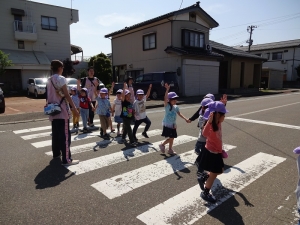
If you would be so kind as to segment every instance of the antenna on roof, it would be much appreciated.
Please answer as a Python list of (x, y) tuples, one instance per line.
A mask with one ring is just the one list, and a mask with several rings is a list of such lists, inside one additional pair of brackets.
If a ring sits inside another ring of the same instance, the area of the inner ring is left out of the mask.
[(71, 20), (73, 20), (72, 7), (72, 1), (74, 0), (71, 0)]
[(200, 6), (200, 1), (197, 1), (196, 4), (196, 6)]

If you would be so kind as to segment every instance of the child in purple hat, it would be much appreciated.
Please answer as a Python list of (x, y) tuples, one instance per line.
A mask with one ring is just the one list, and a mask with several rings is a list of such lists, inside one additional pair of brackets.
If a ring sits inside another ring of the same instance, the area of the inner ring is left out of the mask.
[(224, 165), (222, 153), (222, 132), (221, 123), (225, 120), (225, 115), (228, 111), (226, 109), (224, 104), (219, 101), (214, 101), (216, 102), (211, 102), (206, 105), (207, 107), (203, 116), (205, 120), (204, 127), (202, 132), (204, 137), (206, 137), (206, 143), (205, 148), (202, 149), (196, 161), (200, 168), (210, 173), (206, 173), (200, 174), (198, 180), (200, 187), (202, 191), (200, 195), (203, 200), (213, 203), (217, 202), (215, 198), (210, 192), (212, 186), (214, 181), (218, 175), (222, 174), (224, 169)]
[[(299, 146), (292, 151), (296, 154), (298, 154), (297, 161), (298, 177), (298, 182), (296, 190), (297, 204), (298, 212), (300, 215), (300, 146)], [(298, 225), (300, 225), (300, 220), (299, 218)]]
[(180, 112), (178, 106), (176, 105), (177, 99), (179, 96), (174, 92), (169, 92), (170, 86), (166, 82), (165, 86), (166, 90), (164, 100), (165, 115), (163, 119), (163, 131), (161, 136), (163, 136), (167, 138), (166, 140), (159, 145), (159, 147), (162, 153), (165, 153), (165, 145), (169, 143), (169, 147), (168, 154), (173, 155), (177, 154), (176, 153), (173, 149), (173, 144), (174, 138), (177, 138), (177, 133), (176, 128), (177, 130), (176, 118), (177, 114), (187, 122), (189, 120), (183, 116)]

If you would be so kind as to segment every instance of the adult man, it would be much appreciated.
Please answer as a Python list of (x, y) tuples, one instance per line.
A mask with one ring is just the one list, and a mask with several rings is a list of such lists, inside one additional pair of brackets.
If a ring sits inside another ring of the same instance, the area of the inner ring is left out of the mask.
[[(80, 79), (81, 88), (87, 88), (88, 92), (88, 97), (90, 98), (93, 105), (95, 107), (96, 102), (95, 95), (95, 91), (99, 92), (100, 89), (99, 84), (100, 82), (98, 78), (96, 77), (94, 77), (94, 69), (93, 67), (89, 67), (88, 70), (88, 76)], [(93, 121), (94, 117), (94, 110), (93, 112), (91, 108), (89, 108), (89, 117), (88, 124), (90, 127), (94, 127)]]

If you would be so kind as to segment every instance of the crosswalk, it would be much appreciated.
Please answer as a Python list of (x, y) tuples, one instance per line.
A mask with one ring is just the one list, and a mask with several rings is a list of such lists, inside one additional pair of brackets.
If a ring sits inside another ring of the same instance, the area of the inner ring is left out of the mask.
[[(263, 175), (267, 173), (286, 159), (284, 158), (260, 152), (237, 164), (225, 171), (222, 175), (218, 176), (212, 188), (213, 194), (217, 197), (218, 201), (214, 204), (208, 204), (199, 197), (200, 190), (198, 185), (191, 185), (190, 188), (178, 194), (143, 212), (138, 212), (136, 219), (145, 224), (192, 224), (200, 220), (204, 216), (216, 207), (224, 202), (236, 193), (244, 188)], [(181, 135), (174, 140), (174, 146), (179, 146), (186, 151), (175, 156), (147, 164), (129, 171), (92, 183), (86, 185), (92, 190), (96, 190), (100, 195), (104, 195), (109, 201), (119, 198), (153, 182), (158, 182), (177, 172), (193, 166), (197, 156), (195, 154), (193, 149), (188, 149), (185, 145), (196, 142), (197, 136)], [(80, 177), (92, 171), (97, 172), (106, 167), (124, 163), (129, 161), (133, 164), (142, 158), (159, 152), (159, 145), (162, 141), (155, 141), (162, 133), (162, 129), (152, 129), (147, 132), (149, 139), (145, 142), (141, 142), (138, 146), (116, 151), (116, 150), (101, 156), (97, 155), (82, 161), (77, 165), (65, 166), (69, 171)], [(72, 155), (77, 154), (82, 154), (91, 151), (97, 151), (102, 148), (116, 147), (120, 145), (120, 149), (125, 146), (118, 144), (122, 137), (113, 137), (109, 140), (103, 140), (99, 138), (99, 131), (83, 134), (72, 134), (71, 138), (72, 144), (71, 151)], [(48, 158), (52, 157), (51, 144), (51, 126), (42, 126), (26, 129), (16, 130), (12, 131), (23, 140), (30, 143), (33, 148), (42, 150)], [(222, 145), (226, 151), (235, 151), (237, 146), (227, 144)], [(143, 140), (141, 133), (137, 133), (137, 139)], [(190, 174), (190, 176), (195, 176), (195, 174)], [(145, 128), (140, 126), (139, 129)], [(96, 123), (100, 121), (95, 120)]]

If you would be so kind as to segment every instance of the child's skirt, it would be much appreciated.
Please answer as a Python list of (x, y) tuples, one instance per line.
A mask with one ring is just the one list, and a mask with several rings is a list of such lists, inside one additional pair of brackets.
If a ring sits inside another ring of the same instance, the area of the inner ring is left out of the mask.
[(117, 123), (123, 123), (123, 119), (119, 116), (114, 116), (114, 121)]
[(211, 152), (204, 147), (203, 147), (199, 155), (196, 160), (197, 163), (199, 167), (207, 171), (215, 173), (221, 173), (223, 172), (224, 164), (222, 156), (222, 153), (218, 153), (216, 154)]
[(167, 138), (167, 137), (170, 138), (177, 138), (177, 130), (173, 128), (169, 128), (164, 126), (163, 127), (162, 135), (160, 136), (163, 136)]

